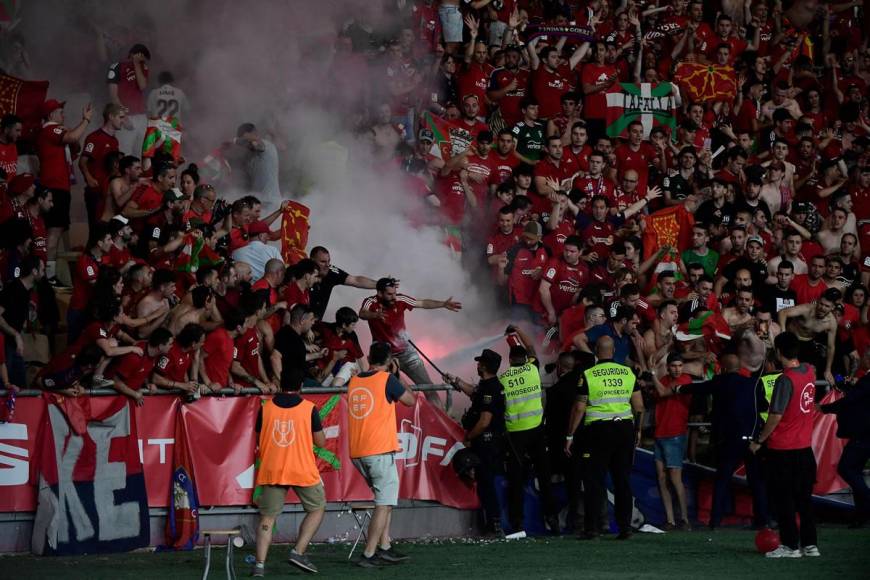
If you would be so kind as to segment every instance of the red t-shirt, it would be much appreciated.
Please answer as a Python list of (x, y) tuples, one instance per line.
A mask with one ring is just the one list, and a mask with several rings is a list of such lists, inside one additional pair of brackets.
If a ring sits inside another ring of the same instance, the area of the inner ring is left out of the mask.
[(562, 338), (561, 351), (573, 350), (573, 339), (575, 335), (585, 330), (585, 305), (581, 303), (570, 307), (563, 311), (559, 318), (559, 336)]
[(321, 359), (324, 364), (329, 360), (336, 351), (344, 350), (348, 353), (340, 362), (346, 362), (351, 363), (364, 356), (355, 333), (345, 336), (339, 336), (333, 329), (331, 325), (321, 323), (317, 326), (322, 338), (322, 344), (330, 350), (328, 356)]
[(461, 100), (466, 96), (472, 94), (477, 96), (480, 106), (478, 115), (483, 116), (487, 116), (487, 105), (486, 96), (490, 83), (490, 77), (495, 67), (487, 63), (481, 64), (475, 62), (468, 64), (466, 68), (457, 74), (457, 90), (460, 101), (459, 105), (461, 105)]
[[(562, 257), (550, 259), (543, 272), (542, 279), (550, 283), (550, 294), (553, 307), (558, 316), (572, 305), (574, 297), (589, 281), (589, 268), (582, 260), (572, 267)], [(540, 299), (540, 294), (536, 294), (536, 311), (545, 312)]]
[(532, 75), (531, 81), (532, 92), (539, 105), (539, 119), (548, 119), (557, 115), (561, 112), (561, 97), (571, 89), (569, 80), (570, 72), (566, 67), (560, 67), (551, 72), (542, 64)]
[(638, 150), (634, 151), (628, 143), (618, 145), (613, 152), (616, 157), (618, 174), (621, 180), (627, 170), (634, 169), (638, 174), (638, 184), (637, 191), (646, 191), (650, 168), (653, 162), (658, 156), (657, 150), (650, 144), (646, 142), (641, 142)]
[(67, 146), (62, 142), (67, 129), (56, 123), (46, 123), (39, 132), (37, 138), (37, 154), (40, 164), (39, 180), (42, 185), (50, 189), (55, 189), (67, 191), (70, 189), (70, 167), (67, 155)]
[[(610, 77), (617, 74), (617, 70), (614, 66), (607, 64), (601, 65), (593, 63), (588, 63), (583, 68), (581, 78), (581, 83), (593, 85)], [(607, 105), (606, 98), (606, 90), (585, 95), (584, 112), (585, 118), (600, 119), (604, 119), (606, 114)]]
[(615, 228), (610, 222), (603, 222), (593, 221), (583, 229), (581, 236), (591, 251), (596, 253), (599, 261), (605, 260), (609, 255), (610, 249), (615, 240)]
[(307, 305), (310, 304), (310, 291), (300, 289), (298, 285), (293, 281), (284, 288), (283, 297), (289, 308), (296, 304), (303, 304)]
[[(482, 158), (477, 154), (472, 154), (467, 157), (468, 162), (466, 169), (469, 177), (468, 181), (474, 193), (478, 203), (478, 211), (484, 208), (488, 198), (489, 185), (493, 183), (498, 184), (499, 180), (496, 176), (496, 166), (497, 162), (493, 154), (488, 154), (486, 158)], [(472, 179), (472, 175), (481, 180), (480, 182)]]
[[(656, 439), (675, 437), (687, 434), (687, 426), (692, 397), (691, 393), (657, 398), (655, 408), (655, 431), (654, 435)], [(692, 380), (691, 376), (684, 373), (675, 379), (668, 375), (661, 378), (660, 382), (667, 388), (683, 385), (691, 384)]]
[(584, 192), (586, 201), (591, 201), (592, 197), (596, 195), (603, 195), (609, 198), (611, 202), (615, 201), (615, 183), (601, 175), (597, 177), (577, 177), (573, 183), (573, 188), (578, 189)]
[(512, 91), (508, 91), (498, 102), (500, 111), (506, 126), (510, 127), (521, 121), (524, 118), (520, 108), (520, 102), (526, 97), (530, 73), (527, 69), (519, 69), (515, 73), (503, 68), (499, 68), (494, 70), (491, 77), (490, 86), (490, 90), (498, 90), (507, 86), (514, 80), (516, 80), (516, 88)]
[(106, 377), (110, 379), (118, 378), (122, 380), (126, 386), (133, 390), (140, 390), (150, 375), (155, 365), (155, 358), (147, 355), (147, 343), (143, 341), (137, 344), (142, 349), (144, 354), (140, 355), (133, 353), (129, 353), (115, 360), (109, 367), (106, 372)]
[[(564, 156), (559, 160), (558, 165), (547, 155), (536, 165), (534, 171), (535, 177), (550, 178), (560, 183), (573, 177), (579, 170), (576, 165), (573, 157), (564, 158)], [(548, 197), (541, 195), (531, 195), (529, 196), (533, 203), (531, 212), (541, 215), (548, 215), (552, 207), (552, 203)]]
[(229, 235), (229, 250), (231, 254), (234, 251), (247, 245), (249, 236), (248, 231), (248, 225), (239, 225), (233, 227)]
[(543, 269), (547, 264), (548, 256), (544, 247), (540, 246), (534, 252), (525, 247), (517, 248), (511, 264), (509, 252), (509, 264), (510, 272), (508, 278), (508, 286), (511, 304), (533, 305), (539, 288), (539, 279), (534, 278), (535, 270), (539, 268)]
[(17, 164), (18, 158), (17, 147), (15, 143), (4, 144), (0, 142), (0, 167), (7, 173), (7, 180), (11, 180), (17, 173)]
[(563, 149), (563, 159), (568, 157), (572, 158), (578, 170), (585, 172), (587, 172), (589, 168), (589, 156), (593, 151), (591, 147), (587, 144), (584, 144), (580, 151), (575, 153), (572, 146), (568, 146)]
[[(234, 344), (233, 359), (241, 364), (241, 365), (246, 372), (254, 377), (259, 378), (260, 346), (260, 339), (256, 328), (250, 328), (246, 333), (235, 339)], [(254, 386), (252, 384), (240, 379), (234, 379), (244, 387)]]
[(109, 174), (106, 168), (105, 160), (109, 153), (120, 150), (117, 138), (100, 128), (88, 135), (85, 140), (82, 152), (82, 156), (88, 160), (86, 162), (89, 173), (98, 181), (98, 188), (101, 192), (105, 192), (108, 184)]
[[(805, 363), (798, 367), (786, 369), (776, 383), (784, 379), (788, 380), (791, 385), (791, 392), (779, 423), (770, 435), (767, 444), (770, 449), (777, 450), (790, 450), (811, 448), (813, 427), (816, 376), (814, 367)], [(773, 404), (777, 399), (777, 386), (774, 387)]]
[(437, 195), (440, 202), (440, 211), (444, 220), (449, 224), (457, 225), (462, 223), (465, 215), (466, 205), (466, 195), (460, 179), (459, 172), (455, 171), (446, 176), (438, 176), (435, 183)]
[(234, 352), (234, 342), (228, 331), (224, 328), (217, 328), (208, 334), (203, 349), (204, 357), (202, 362), (210, 380), (222, 387), (227, 387), (229, 383), (230, 370)]
[(557, 256), (561, 256), (564, 248), (564, 244), (568, 237), (575, 234), (574, 224), (574, 220), (566, 215), (556, 227), (548, 232), (544, 237), (542, 241), (544, 245), (550, 253), (550, 255)]
[(24, 215), (31, 227), (32, 233), (32, 250), (35, 255), (44, 261), (47, 260), (47, 229), (43, 218), (41, 214), (34, 215), (29, 211), (25, 211)]
[(156, 365), (156, 372), (167, 379), (176, 382), (185, 382), (188, 378), (187, 374), (193, 362), (193, 353), (184, 351), (177, 343), (173, 343), (169, 352), (158, 359)]
[(814, 302), (820, 298), (823, 293), (827, 290), (827, 286), (822, 279), (818, 279), (816, 286), (811, 286), (809, 282), (809, 278), (807, 274), (795, 275), (790, 287), (796, 292), (797, 300), (797, 304), (804, 304)]
[(368, 323), (373, 340), (391, 343), (392, 353), (399, 353), (404, 351), (408, 348), (404, 316), (405, 311), (411, 311), (418, 306), (416, 299), (406, 295), (397, 293), (393, 306), (386, 306), (380, 303), (376, 296), (372, 296), (365, 299), (362, 305), (362, 310), (373, 312), (380, 312), (384, 314), (385, 319), (369, 319)]
[(493, 160), (495, 168), (496, 182), (497, 185), (505, 182), (512, 177), (514, 169), (520, 164), (520, 160), (511, 152), (507, 157), (502, 157), (497, 151), (493, 151), (490, 156)]
[[(114, 63), (110, 67), (107, 74), (107, 83), (118, 85), (118, 96), (121, 103), (128, 109), (128, 113), (132, 115), (143, 114), (146, 112), (146, 105), (144, 92), (139, 87), (136, 78), (136, 74), (134, 65), (132, 61), (128, 60)], [(147, 81), (149, 71), (147, 65), (143, 62), (142, 67), (144, 75)], [(134, 151), (125, 153), (136, 155), (141, 152)]]
[(98, 340), (111, 338), (115, 336), (119, 330), (118, 325), (109, 325), (99, 322), (92, 322), (84, 329), (79, 337), (61, 353), (53, 358), (50, 363), (53, 370), (64, 370), (72, 367), (75, 359), (87, 346), (95, 344)]
[(93, 285), (96, 281), (99, 273), (100, 264), (90, 253), (84, 253), (78, 258), (75, 270), (72, 293), (69, 306), (70, 309), (81, 310), (85, 309), (90, 301), (93, 293)]

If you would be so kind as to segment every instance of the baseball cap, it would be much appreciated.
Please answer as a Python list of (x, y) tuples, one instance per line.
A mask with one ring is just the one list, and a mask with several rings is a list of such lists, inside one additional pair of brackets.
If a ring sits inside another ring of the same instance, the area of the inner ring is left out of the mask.
[(65, 104), (65, 101), (59, 101), (55, 99), (49, 99), (43, 103), (40, 109), (41, 114), (43, 118), (47, 118), (51, 112), (59, 108), (63, 108)]
[(434, 135), (431, 130), (426, 128), (421, 128), (418, 134), (418, 141), (425, 141), (434, 142)]
[(478, 356), (473, 359), (477, 362), (483, 362), (486, 367), (492, 372), (497, 372), (502, 362), (502, 357), (494, 351), (490, 349), (484, 349), (479, 356)]
[(528, 234), (536, 236), (542, 236), (542, 229), (540, 224), (536, 221), (530, 221), (524, 226), (523, 233)]
[(753, 242), (757, 243), (758, 244), (763, 247), (764, 245), (764, 241), (762, 237), (758, 235), (751, 235), (753, 236), (749, 236), (747, 240), (747, 244)]
[(180, 189), (176, 188), (171, 188), (164, 193), (163, 199), (164, 203), (179, 201), (184, 199), (184, 196)]
[(24, 174), (19, 174), (12, 178), (9, 184), (8, 189), (11, 196), (15, 197), (24, 193), (35, 184), (35, 179), (33, 175), (28, 173), (22, 173)]
[(123, 214), (120, 214), (113, 216), (112, 221), (117, 221), (124, 225), (126, 225), (129, 223), (129, 219), (122, 215)]
[(252, 236), (270, 232), (269, 226), (263, 221), (252, 222), (248, 227), (248, 234)]

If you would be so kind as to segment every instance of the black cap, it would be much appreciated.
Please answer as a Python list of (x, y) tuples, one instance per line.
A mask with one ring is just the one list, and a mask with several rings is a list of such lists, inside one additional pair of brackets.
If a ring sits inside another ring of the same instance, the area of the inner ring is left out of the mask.
[(479, 356), (475, 357), (474, 361), (482, 362), (487, 369), (488, 370), (493, 373), (498, 372), (502, 359), (501, 355), (490, 349), (484, 349)]
[(524, 346), (516, 345), (511, 347), (509, 354), (510, 359), (527, 358), (528, 354), (527, 350)]

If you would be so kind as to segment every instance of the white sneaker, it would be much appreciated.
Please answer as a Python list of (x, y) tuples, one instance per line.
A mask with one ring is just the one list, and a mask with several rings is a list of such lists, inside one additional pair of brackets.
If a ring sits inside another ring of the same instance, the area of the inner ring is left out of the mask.
[(798, 558), (802, 557), (801, 551), (797, 549), (793, 550), (784, 545), (781, 545), (776, 549), (772, 551), (765, 554), (765, 558)]
[(819, 550), (816, 545), (810, 545), (802, 548), (802, 555), (808, 557), (820, 557), (821, 555)]
[(524, 530), (522, 530), (506, 535), (505, 538), (507, 540), (513, 540), (524, 539), (528, 536)]

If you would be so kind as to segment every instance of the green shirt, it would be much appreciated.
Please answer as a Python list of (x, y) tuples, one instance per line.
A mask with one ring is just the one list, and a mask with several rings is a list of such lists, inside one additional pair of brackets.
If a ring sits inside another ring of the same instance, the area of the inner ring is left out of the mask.
[(516, 151), (521, 155), (533, 161), (537, 161), (542, 158), (545, 138), (545, 128), (543, 124), (536, 121), (534, 125), (530, 127), (524, 122), (517, 123), (513, 128), (512, 132), (516, 140)]
[(696, 263), (701, 264), (704, 268), (705, 274), (711, 277), (714, 277), (717, 269), (719, 258), (719, 254), (715, 251), (709, 248), (704, 256), (697, 254), (693, 249), (683, 251), (681, 256), (683, 263), (687, 267), (691, 264)]

